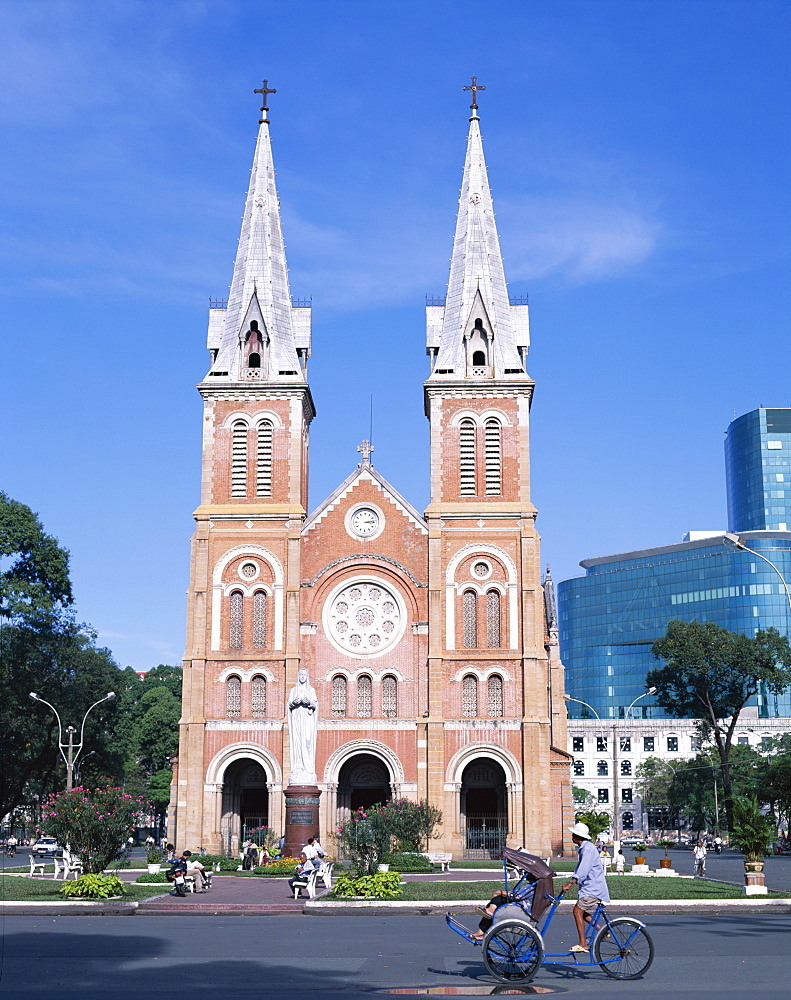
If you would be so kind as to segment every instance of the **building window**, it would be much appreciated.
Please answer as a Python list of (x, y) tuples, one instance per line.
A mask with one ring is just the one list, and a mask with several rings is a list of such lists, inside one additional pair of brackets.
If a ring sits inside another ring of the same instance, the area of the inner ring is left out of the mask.
[(361, 718), (370, 718), (372, 714), (372, 678), (366, 675), (362, 675), (358, 678), (357, 691), (357, 715)]
[(620, 764), (620, 772), (622, 776), (632, 776), (632, 764), (630, 760), (622, 760)]
[(499, 648), (501, 644), (500, 637), (500, 593), (495, 590), (489, 590), (486, 596), (487, 616), (487, 644), (489, 648)]
[(257, 675), (252, 679), (251, 688), (251, 714), (253, 718), (262, 718), (266, 716), (266, 697), (267, 685), (266, 678), (261, 675)]
[(260, 497), (270, 497), (272, 492), (272, 458), (273, 426), (271, 421), (263, 420), (258, 424), (257, 433), (257, 457), (256, 480), (256, 495)]
[(232, 454), (231, 477), (231, 497), (245, 497), (247, 484), (247, 424), (241, 420), (236, 420), (232, 427)]
[(243, 644), (243, 624), (244, 596), (241, 591), (234, 591), (230, 594), (229, 623), (229, 646), (233, 649), (241, 649)]
[(267, 594), (262, 591), (258, 591), (254, 594), (253, 603), (253, 648), (266, 648), (267, 606)]
[(572, 740), (572, 748), (574, 752), (584, 752), (584, 737), (579, 736), (575, 736)]
[(474, 422), (470, 419), (465, 419), (460, 422), (460, 495), (475, 495), (476, 491), (475, 461), (475, 440), (476, 430)]
[(624, 803), (632, 803), (633, 799), (632, 794), (632, 788), (623, 788), (621, 791), (621, 801)]
[(631, 737), (620, 737), (620, 752), (631, 752)]
[(395, 677), (388, 675), (383, 678), (382, 685), (382, 715), (386, 718), (392, 718), (397, 716), (397, 681)]
[(488, 418), (485, 423), (485, 471), (486, 495), (499, 495), (501, 491), (501, 429), (499, 421), (495, 418)]
[(745, 736), (738, 736), (737, 739), (737, 745), (749, 745), (749, 737)]
[(600, 788), (596, 791), (598, 792), (597, 797), (599, 803), (609, 803), (609, 789), (605, 788)]
[(678, 752), (678, 737), (672, 736), (667, 738), (667, 752)]
[(599, 736), (601, 737), (597, 737), (597, 752), (601, 753), (603, 752), (607, 752), (608, 744), (607, 737), (603, 737)]
[(655, 737), (649, 736), (643, 738), (643, 746), (644, 752), (649, 752), (653, 753), (655, 750)]
[(583, 761), (579, 760), (575, 760), (573, 765), (573, 769), (574, 775), (580, 777), (584, 776), (585, 772), (585, 765)]
[(469, 590), (464, 592), (463, 597), (463, 642), (464, 648), (477, 648), (477, 595), (475, 591)]
[(489, 717), (503, 717), (503, 685), (502, 678), (497, 675), (491, 675), (488, 679), (488, 713)]
[(233, 675), (228, 678), (226, 682), (226, 714), (227, 718), (239, 718), (241, 715), (241, 679), (237, 676)]
[(760, 748), (762, 752), (767, 752), (771, 750), (773, 746), (773, 741), (772, 737), (764, 736), (761, 739)]
[(702, 750), (702, 738), (698, 737), (691, 737), (691, 749), (694, 753)]
[(608, 776), (609, 771), (608, 766), (608, 762), (604, 760), (597, 761), (597, 776)]
[(463, 717), (477, 717), (478, 713), (478, 679), (473, 675), (465, 675), (462, 681), (462, 713)]
[(633, 814), (630, 812), (624, 812), (621, 817), (621, 828), (625, 831), (633, 829), (633, 822), (634, 824)]
[(347, 678), (343, 675), (336, 675), (332, 680), (332, 716), (336, 718), (346, 717), (347, 711)]

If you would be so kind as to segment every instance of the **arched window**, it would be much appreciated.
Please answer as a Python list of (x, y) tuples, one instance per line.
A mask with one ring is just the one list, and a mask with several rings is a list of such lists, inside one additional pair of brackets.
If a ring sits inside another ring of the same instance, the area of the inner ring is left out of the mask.
[(489, 590), (486, 595), (487, 607), (487, 644), (489, 648), (499, 648), (501, 644), (500, 605), (500, 593), (496, 590)]
[(622, 760), (620, 766), (620, 772), (622, 776), (632, 776), (632, 764), (630, 760)]
[(241, 649), (243, 645), (244, 594), (240, 591), (234, 591), (230, 594), (229, 605), (229, 647), (233, 649)]
[(253, 718), (262, 718), (266, 716), (266, 701), (267, 685), (266, 678), (260, 674), (253, 677), (251, 685), (251, 714)]
[(242, 420), (236, 420), (232, 427), (232, 454), (231, 477), (231, 497), (245, 497), (247, 488), (247, 424)]
[(229, 718), (239, 718), (241, 715), (241, 680), (238, 676), (232, 675), (226, 680), (226, 716)]
[(253, 602), (253, 648), (266, 648), (267, 644), (267, 594), (263, 591), (258, 591), (254, 593)]
[(394, 676), (388, 675), (382, 679), (382, 716), (386, 718), (392, 718), (397, 716), (398, 709), (397, 700), (397, 680)]
[(495, 418), (488, 418), (485, 423), (485, 469), (486, 495), (501, 495), (501, 431), (500, 422)]
[(478, 717), (478, 679), (473, 675), (465, 675), (462, 680), (462, 713), (463, 717)]
[(257, 458), (256, 481), (256, 496), (271, 496), (272, 488), (273, 432), (273, 423), (269, 420), (261, 420), (257, 428)]
[(343, 675), (336, 675), (332, 680), (332, 716), (336, 718), (346, 717), (347, 711), (347, 678)]
[(573, 772), (575, 776), (584, 776), (585, 772), (585, 763), (581, 760), (575, 760), (573, 766)]
[(633, 814), (630, 812), (624, 812), (621, 816), (621, 826), (622, 830), (633, 830)]
[(476, 453), (475, 442), (476, 432), (475, 423), (470, 419), (463, 419), (460, 424), (460, 494), (465, 495), (476, 495)]
[(486, 363), (486, 356), (484, 351), (477, 350), (473, 352), (472, 361), (473, 366), (484, 366)]
[(478, 644), (477, 639), (477, 593), (471, 589), (463, 593), (463, 648), (476, 648)]
[(608, 776), (608, 764), (606, 760), (601, 760), (597, 762), (597, 776)]
[(488, 713), (489, 717), (503, 717), (503, 683), (501, 677), (493, 674), (488, 677)]
[(362, 675), (358, 677), (357, 694), (357, 715), (361, 718), (370, 718), (372, 714), (372, 680), (370, 676)]

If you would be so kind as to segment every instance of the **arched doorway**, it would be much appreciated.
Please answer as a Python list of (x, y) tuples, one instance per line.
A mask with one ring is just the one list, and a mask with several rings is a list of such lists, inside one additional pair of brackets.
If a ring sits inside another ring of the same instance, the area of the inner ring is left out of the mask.
[(373, 754), (361, 753), (353, 756), (342, 765), (338, 776), (337, 804), (339, 821), (343, 821), (352, 811), (388, 801), (392, 798), (389, 770), (382, 760)]
[(250, 831), (262, 826), (268, 826), (269, 816), (269, 798), (266, 772), (259, 762), (248, 759), (240, 759), (230, 764), (223, 775), (223, 793), (221, 831), (223, 849), (229, 853), (237, 851), (240, 843), (245, 840)]
[(465, 767), (462, 776), (460, 803), (461, 814), (460, 821), (465, 858), (474, 859), (498, 858), (506, 843), (508, 827), (506, 776), (501, 764), (489, 758), (477, 758)]

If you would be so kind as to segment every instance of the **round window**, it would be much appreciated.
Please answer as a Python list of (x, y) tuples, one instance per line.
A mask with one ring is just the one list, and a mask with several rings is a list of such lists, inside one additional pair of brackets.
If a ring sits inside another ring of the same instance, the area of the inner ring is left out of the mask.
[(335, 592), (325, 605), (324, 614), (325, 632), (332, 643), (338, 648), (357, 655), (378, 655), (396, 643), (404, 632), (405, 618), (400, 599), (380, 582), (366, 581), (356, 581)]

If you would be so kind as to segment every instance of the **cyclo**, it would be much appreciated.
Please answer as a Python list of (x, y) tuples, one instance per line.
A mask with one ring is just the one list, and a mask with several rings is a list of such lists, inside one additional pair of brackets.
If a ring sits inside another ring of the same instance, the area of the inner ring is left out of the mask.
[[(493, 913), (492, 924), (481, 941), (477, 941), (468, 930), (449, 912), (445, 919), (452, 930), (473, 944), (481, 946), (486, 970), (498, 981), (528, 983), (541, 965), (589, 967), (599, 966), (613, 979), (632, 980), (641, 977), (652, 964), (654, 953), (653, 943), (643, 923), (631, 917), (609, 918), (604, 904), (600, 904), (587, 927), (585, 938), (589, 952), (546, 954), (543, 938), (565, 893), (554, 895), (552, 878), (556, 874), (541, 858), (506, 848), (503, 853), (504, 902)], [(509, 876), (514, 884), (509, 889)]]

